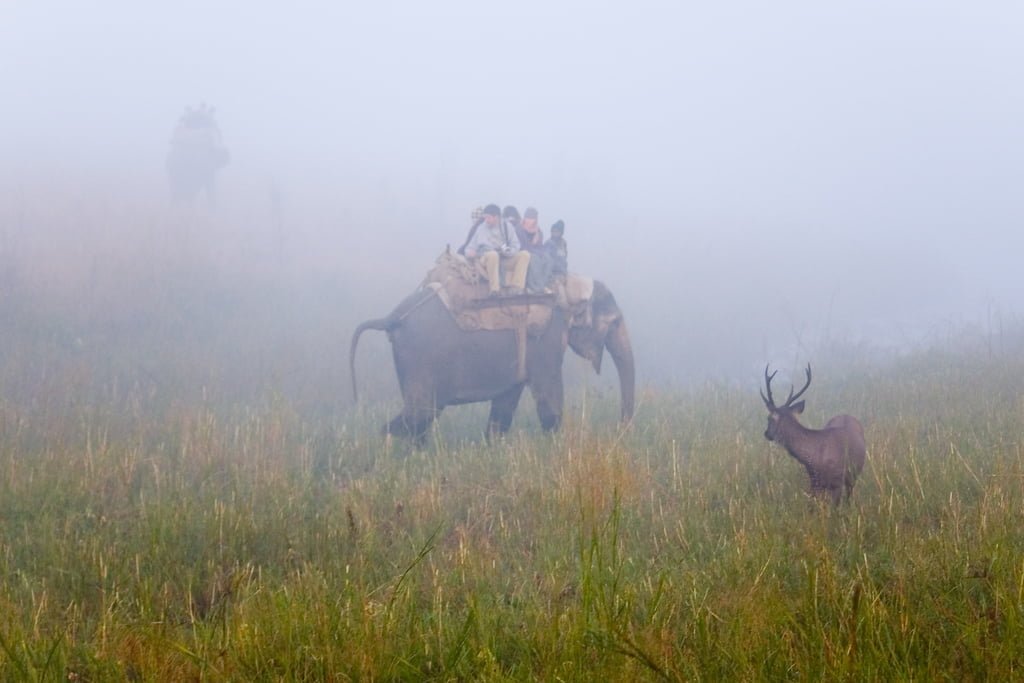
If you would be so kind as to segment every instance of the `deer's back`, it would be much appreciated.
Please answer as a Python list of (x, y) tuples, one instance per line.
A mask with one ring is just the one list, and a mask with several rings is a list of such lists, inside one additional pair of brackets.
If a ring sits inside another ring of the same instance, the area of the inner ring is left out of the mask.
[(833, 417), (824, 428), (831, 431), (842, 448), (851, 464), (859, 471), (864, 462), (866, 447), (863, 428), (860, 422), (853, 416), (844, 414)]

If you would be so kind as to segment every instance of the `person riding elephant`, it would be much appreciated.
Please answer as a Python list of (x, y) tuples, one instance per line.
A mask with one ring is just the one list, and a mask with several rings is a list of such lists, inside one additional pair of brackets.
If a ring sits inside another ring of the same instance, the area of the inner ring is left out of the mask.
[(501, 220), (501, 210), (496, 204), (490, 204), (484, 208), (483, 223), (479, 225), (465, 249), (466, 258), (475, 259), (483, 266), (489, 286), (490, 296), (497, 296), (501, 290), (501, 272), (502, 266), (509, 271), (507, 292), (511, 294), (522, 294), (525, 290), (526, 275), (530, 258), (529, 252), (520, 250), (520, 244), (516, 232)]
[(566, 276), (568, 272), (567, 257), (568, 252), (567, 243), (564, 237), (565, 222), (559, 219), (551, 226), (550, 233), (550, 237), (544, 246), (552, 265), (552, 275), (556, 277), (562, 277)]
[(530, 261), (526, 278), (526, 290), (530, 293), (543, 293), (549, 289), (549, 285), (553, 274), (554, 262), (545, 245), (543, 232), (538, 225), (538, 212), (536, 208), (528, 207), (524, 212), (520, 228), (520, 241), (523, 249), (530, 252)]
[(512, 205), (506, 205), (502, 211), (502, 221), (508, 226), (514, 229), (515, 233), (521, 244), (522, 242), (521, 216), (517, 208)]

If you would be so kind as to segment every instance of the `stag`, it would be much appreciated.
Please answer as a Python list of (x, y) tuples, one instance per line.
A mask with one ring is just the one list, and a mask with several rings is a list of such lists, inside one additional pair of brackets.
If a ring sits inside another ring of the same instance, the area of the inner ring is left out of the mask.
[(806, 383), (796, 394), (791, 386), (788, 398), (782, 406), (776, 406), (772, 395), (771, 382), (777, 371), (769, 374), (767, 364), (765, 370), (765, 392), (761, 390), (761, 396), (769, 411), (765, 438), (783, 446), (789, 454), (804, 466), (809, 476), (811, 495), (829, 495), (835, 505), (841, 501), (844, 486), (847, 500), (851, 494), (856, 479), (864, 465), (866, 448), (862, 425), (856, 418), (846, 414), (833, 417), (821, 430), (806, 428), (796, 418), (804, 411), (805, 401), (799, 399), (811, 384), (811, 368), (809, 363), (806, 370)]

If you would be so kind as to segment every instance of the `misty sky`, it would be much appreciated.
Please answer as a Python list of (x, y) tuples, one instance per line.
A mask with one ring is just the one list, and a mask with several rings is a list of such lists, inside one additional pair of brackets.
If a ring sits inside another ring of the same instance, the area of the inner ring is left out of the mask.
[(156, 198), (163, 192), (161, 167), (172, 125), (185, 104), (214, 103), (233, 160), (222, 181), (229, 204), (271, 184), (282, 189), (294, 214), (319, 213), (332, 230), (372, 229), (370, 243), (428, 264), (444, 243), (462, 241), (471, 207), (490, 201), (538, 206), (543, 226), (565, 218), (573, 268), (606, 279), (635, 320), (682, 329), (681, 344), (713, 346), (699, 331), (729, 329), (737, 317), (750, 321), (760, 353), (790, 342), (795, 330), (833, 326), (838, 333), (892, 340), (901, 324), (913, 329), (994, 309), (1020, 313), (1024, 304), (1018, 273), (1024, 242), (1024, 6), (1013, 2), (821, 2), (611, 3), (602, 2), (152, 3), (7, 2), (0, 4), (0, 79), (5, 93), (0, 132), (2, 182), (10, 187), (24, 177), (93, 172), (129, 175)]

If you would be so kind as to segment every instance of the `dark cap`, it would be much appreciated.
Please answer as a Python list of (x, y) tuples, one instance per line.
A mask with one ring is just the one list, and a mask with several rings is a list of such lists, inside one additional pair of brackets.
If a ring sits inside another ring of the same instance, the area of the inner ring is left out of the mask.
[(523, 217), (527, 219), (538, 219), (538, 212), (536, 208), (532, 207), (528, 207), (524, 212)]
[(497, 216), (501, 216), (501, 209), (495, 204), (488, 204), (483, 210), (483, 214), (488, 215)]
[(517, 220), (521, 217), (516, 207), (510, 205), (505, 207), (502, 213), (503, 217), (507, 219), (511, 218)]
[(564, 234), (564, 220), (558, 220), (552, 225), (550, 230), (552, 234)]

